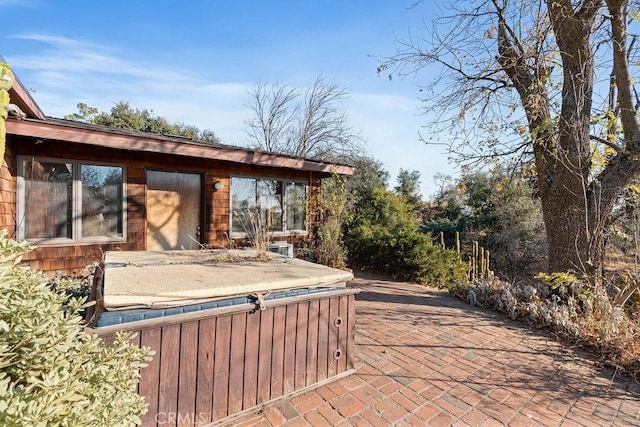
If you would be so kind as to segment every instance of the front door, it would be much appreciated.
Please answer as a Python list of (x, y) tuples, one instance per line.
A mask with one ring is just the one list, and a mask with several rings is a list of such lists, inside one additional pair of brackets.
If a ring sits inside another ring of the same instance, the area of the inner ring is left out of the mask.
[(146, 197), (147, 205), (147, 250), (198, 249), (200, 240), (201, 198), (201, 175), (192, 173), (167, 172), (163, 171), (147, 171), (147, 193)]

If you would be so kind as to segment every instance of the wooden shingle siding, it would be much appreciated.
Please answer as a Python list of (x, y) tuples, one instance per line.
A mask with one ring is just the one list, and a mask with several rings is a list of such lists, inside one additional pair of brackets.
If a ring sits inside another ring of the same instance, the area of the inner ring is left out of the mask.
[[(142, 370), (138, 390), (149, 405), (148, 413), (142, 418), (142, 426), (171, 425), (201, 425), (258, 409), (266, 403), (351, 373), (354, 368), (354, 350), (355, 317), (354, 294), (357, 290), (344, 289), (332, 291), (330, 297), (317, 296), (306, 301), (300, 299), (260, 311), (228, 313), (217, 315), (204, 311), (201, 318), (177, 324), (174, 316), (170, 324), (162, 325), (157, 318), (147, 327), (132, 326), (129, 330), (139, 333), (134, 344), (151, 347), (156, 353), (149, 366)], [(106, 342), (112, 339), (113, 329), (102, 337)], [(90, 330), (100, 333), (100, 329)]]
[[(16, 203), (15, 199), (16, 189), (15, 178), (16, 172), (14, 151), (11, 146), (6, 146), (5, 155), (2, 166), (0, 169), (0, 193), (2, 196), (0, 199), (0, 224), (11, 224), (15, 222), (15, 215)], [(15, 237), (15, 228), (8, 228), (8, 237)]]
[[(80, 274), (82, 269), (95, 262), (99, 262), (106, 251), (135, 251), (146, 250), (146, 173), (148, 169), (202, 174), (203, 178), (203, 205), (201, 242), (212, 248), (225, 248), (229, 246), (230, 205), (231, 176), (241, 175), (294, 180), (308, 182), (310, 203), (319, 191), (321, 173), (284, 168), (238, 164), (226, 161), (179, 157), (168, 154), (134, 153), (121, 150), (49, 140), (37, 143), (31, 139), (12, 136), (8, 141), (3, 165), (0, 169), (0, 228), (6, 228), (10, 237), (15, 237), (18, 224), (16, 220), (16, 177), (18, 156), (31, 156), (123, 165), (125, 169), (126, 183), (126, 240), (108, 243), (74, 242), (53, 245), (43, 242), (39, 243), (37, 249), (23, 257), (24, 264), (47, 272), (64, 271), (70, 274)], [(276, 238), (291, 243), (298, 243), (309, 239), (310, 234), (294, 235)], [(218, 179), (225, 185), (221, 191), (215, 191), (213, 186)], [(316, 222), (314, 215), (310, 214), (308, 223), (311, 229)]]

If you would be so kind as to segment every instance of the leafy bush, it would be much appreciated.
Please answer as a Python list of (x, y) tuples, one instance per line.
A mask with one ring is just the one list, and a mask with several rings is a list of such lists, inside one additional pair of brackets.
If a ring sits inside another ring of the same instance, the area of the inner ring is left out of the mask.
[(345, 241), (351, 265), (368, 270), (391, 275), (404, 280), (414, 280), (441, 287), (448, 287), (458, 281), (465, 280), (466, 267), (462, 262), (459, 254), (452, 251), (440, 249), (432, 243), (430, 235), (419, 232), (417, 222), (401, 198), (382, 188), (374, 188), (367, 194), (362, 195), (354, 210), (355, 214), (345, 226)]
[(347, 211), (346, 207), (347, 203), (346, 191), (344, 178), (334, 174), (331, 178), (323, 180), (320, 194), (313, 200), (320, 217), (320, 223), (315, 231), (315, 237), (311, 244), (311, 250), (312, 260), (321, 264), (336, 268), (344, 268), (346, 265), (346, 249), (344, 246), (342, 232), (342, 222), (346, 215)]
[(492, 269), (502, 277), (529, 276), (542, 269), (546, 247), (545, 235), (540, 202), (532, 185), (523, 176), (515, 176), (500, 168), (496, 168), (489, 172), (482, 172), (464, 175), (455, 185), (446, 188), (437, 198), (435, 206), (431, 208), (424, 219), (423, 228), (437, 236), (442, 231), (448, 248), (452, 243), (456, 231), (460, 232), (463, 239), (463, 246), (468, 247), (474, 240), (492, 253)]
[(151, 351), (145, 348), (139, 349), (129, 344), (130, 335), (118, 334), (112, 344), (104, 345), (97, 336), (83, 332), (81, 317), (77, 314), (88, 305), (85, 298), (68, 297), (64, 290), (73, 285), (72, 281), (57, 281), (55, 291), (48, 283), (49, 279), (41, 272), (16, 266), (22, 255), (32, 249), (31, 244), (5, 239), (6, 231), (2, 230), (0, 237), (0, 425), (58, 426), (123, 425), (141, 422), (139, 418), (146, 410), (144, 399), (135, 393), (140, 370), (151, 357)]
[(478, 241), (480, 245), (490, 250), (493, 255), (493, 268), (510, 276), (519, 275), (528, 275), (541, 269), (545, 255), (546, 246), (544, 226), (539, 199), (534, 195), (534, 191), (524, 179), (511, 176), (498, 169), (489, 175), (469, 175), (465, 181), (468, 198), (467, 202), (471, 210), (468, 227), (470, 232), (468, 237)]

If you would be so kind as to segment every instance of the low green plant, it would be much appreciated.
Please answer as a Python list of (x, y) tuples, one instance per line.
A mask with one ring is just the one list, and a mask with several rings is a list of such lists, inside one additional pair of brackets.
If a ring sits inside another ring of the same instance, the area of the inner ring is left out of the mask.
[(65, 291), (75, 284), (69, 280), (59, 280), (52, 288), (47, 277), (41, 272), (16, 265), (22, 256), (34, 247), (28, 243), (6, 239), (6, 230), (0, 232), (0, 425), (13, 426), (107, 426), (139, 424), (141, 415), (147, 411), (144, 399), (135, 393), (140, 370), (151, 358), (152, 352), (146, 348), (141, 349), (129, 343), (132, 336), (118, 333), (111, 344), (105, 344), (95, 335), (85, 333), (79, 313), (89, 305), (84, 297), (69, 296)]

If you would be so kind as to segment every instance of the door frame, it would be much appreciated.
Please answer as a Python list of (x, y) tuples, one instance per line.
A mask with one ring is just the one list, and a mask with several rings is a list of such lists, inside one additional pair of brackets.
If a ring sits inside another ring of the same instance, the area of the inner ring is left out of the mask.
[(144, 188), (145, 192), (144, 201), (144, 246), (145, 250), (148, 250), (148, 195), (148, 172), (159, 172), (181, 174), (198, 175), (200, 179), (200, 184), (198, 226), (200, 230), (197, 240), (200, 245), (205, 244), (204, 237), (205, 211), (205, 180), (206, 172), (199, 170), (180, 170), (155, 167), (144, 167)]

